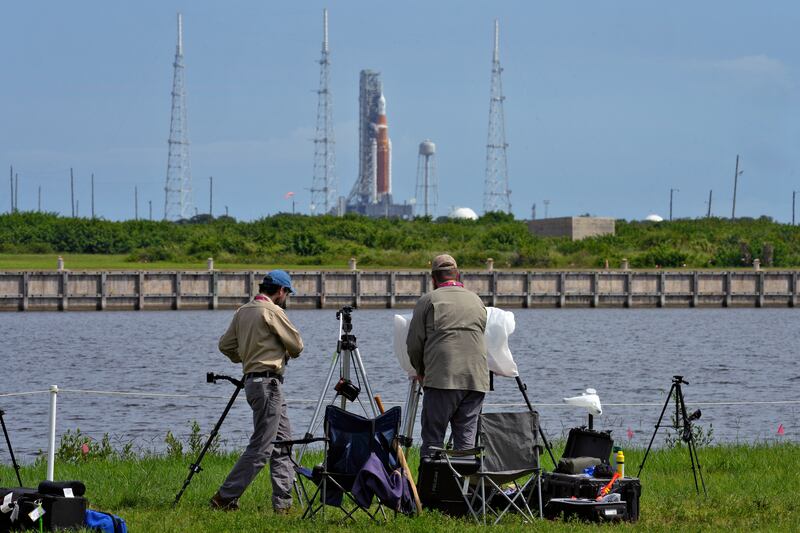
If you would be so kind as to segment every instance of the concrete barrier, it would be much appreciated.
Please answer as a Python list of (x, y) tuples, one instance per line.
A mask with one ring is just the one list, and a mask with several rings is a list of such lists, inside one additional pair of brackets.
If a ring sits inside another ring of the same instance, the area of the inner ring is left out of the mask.
[[(487, 305), (536, 308), (621, 307), (798, 307), (798, 271), (492, 271), (462, 271), (462, 278), (467, 288), (479, 294)], [(57, 310), (139, 310), (235, 308), (251, 299), (257, 292), (258, 283), (265, 273), (260, 271), (231, 272), (225, 271), (130, 271), (85, 272), (63, 271), (0, 272), (0, 310), (10, 311)], [(367, 308), (411, 308), (421, 295), (432, 289), (430, 273), (419, 271), (356, 271), (291, 271), (297, 292), (289, 301), (289, 308), (336, 308), (346, 305)]]

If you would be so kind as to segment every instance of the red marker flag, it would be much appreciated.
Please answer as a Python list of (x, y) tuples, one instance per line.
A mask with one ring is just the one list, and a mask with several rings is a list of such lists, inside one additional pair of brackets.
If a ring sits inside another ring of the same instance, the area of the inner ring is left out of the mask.
[(631, 429), (632, 428), (628, 428), (627, 431), (627, 436), (628, 440), (632, 440), (634, 433)]
[(778, 436), (784, 436), (785, 434), (785, 432), (783, 424), (781, 423), (778, 428), (777, 433)]

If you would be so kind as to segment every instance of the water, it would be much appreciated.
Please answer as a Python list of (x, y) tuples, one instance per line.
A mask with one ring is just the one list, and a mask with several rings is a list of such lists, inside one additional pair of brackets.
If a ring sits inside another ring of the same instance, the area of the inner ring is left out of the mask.
[[(783, 309), (635, 309), (621, 310), (563, 309), (559, 310), (515, 310), (517, 329), (509, 342), (532, 399), (538, 404), (544, 429), (550, 438), (562, 437), (570, 427), (585, 424), (585, 412), (562, 404), (561, 398), (578, 394), (586, 387), (596, 387), (605, 406), (603, 416), (595, 419), (596, 428), (612, 429), (614, 438), (624, 444), (647, 445), (674, 374), (683, 374), (691, 384), (683, 390), (691, 410), (693, 402), (760, 402), (800, 400), (800, 319), (796, 311)], [(192, 398), (142, 398), (62, 392), (58, 399), (58, 432), (77, 428), (97, 439), (107, 432), (117, 445), (132, 441), (139, 450), (163, 450), (166, 431), (187, 435), (190, 420), (197, 420), (205, 432), (212, 428), (234, 388), (227, 383), (205, 384), (207, 370), (237, 376), (242, 370), (216, 351), (217, 340), (231, 319), (231, 311), (166, 312), (26, 313), (0, 315), (2, 382), (0, 393), (43, 390), (56, 383), (60, 388), (190, 394)], [(289, 366), (285, 388), (295, 435), (304, 434), (329, 366), (338, 331), (333, 310), (293, 310), (288, 313), (303, 334), (307, 350)], [(703, 405), (700, 425), (707, 429), (712, 423), (714, 442), (800, 440), (800, 404), (744, 404), (738, 405)], [(354, 329), (373, 389), (387, 401), (404, 402), (408, 384), (391, 351), (393, 310), (360, 310), (353, 313)], [(48, 394), (0, 398), (16, 453), (26, 461), (47, 448)], [(250, 413), (242, 394), (220, 432), (230, 446), (244, 445), (251, 429)], [(520, 403), (523, 399), (513, 380), (498, 378), (487, 403)], [(0, 442), (0, 461), (8, 462), (5, 442)], [(662, 428), (656, 442), (663, 443), (667, 432)], [(785, 437), (775, 435), (780, 424), (785, 427)], [(616, 406), (612, 403), (656, 405)]]

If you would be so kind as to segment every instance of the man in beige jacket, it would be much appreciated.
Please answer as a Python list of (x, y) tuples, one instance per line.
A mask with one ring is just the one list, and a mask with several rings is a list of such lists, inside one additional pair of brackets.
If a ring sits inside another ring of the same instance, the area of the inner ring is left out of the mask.
[(286, 300), (293, 291), (290, 275), (282, 270), (273, 270), (266, 275), (259, 287), (259, 293), (254, 299), (237, 310), (228, 329), (219, 341), (219, 350), (232, 361), (243, 365), (246, 398), (253, 412), (254, 431), (247, 447), (209, 504), (215, 509), (238, 510), (238, 499), (269, 459), (272, 488), (272, 505), (276, 513), (286, 513), (292, 504), (291, 488), (294, 475), (288, 449), (273, 447), (274, 440), (291, 440), (291, 429), (282, 388), (286, 364), (289, 358), (297, 358), (303, 349), (303, 342), (298, 331), (285, 315)]
[(489, 375), (484, 337), (487, 315), (484, 304), (476, 294), (463, 287), (455, 260), (450, 255), (438, 255), (432, 262), (432, 277), (435, 290), (422, 296), (415, 306), (407, 338), (407, 351), (424, 389), (421, 432), (422, 436), (421, 456), (430, 456), (430, 446), (442, 447), (448, 423), (451, 428), (455, 449), (468, 449), (475, 445), (478, 419), (485, 395), (489, 388)]

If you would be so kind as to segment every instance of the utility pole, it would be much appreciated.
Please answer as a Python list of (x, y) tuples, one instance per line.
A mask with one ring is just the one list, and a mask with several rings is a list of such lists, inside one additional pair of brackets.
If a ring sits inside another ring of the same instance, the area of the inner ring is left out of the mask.
[(41, 185), (39, 185), (38, 188), (38, 206), (37, 210), (40, 214), (41, 212)]
[(209, 189), (210, 187), (209, 196), (209, 215), (213, 217), (213, 176), (209, 176)]
[(795, 223), (795, 219), (796, 203), (796, 195), (797, 191), (793, 191), (792, 200), (792, 224), (794, 227)]
[(226, 204), (225, 209), (225, 216), (228, 217), (228, 207)]
[(70, 168), (70, 178), (71, 200), (71, 212), (73, 219), (76, 215), (74, 192), (74, 181), (73, 170), (74, 169)]
[(536, 203), (533, 203), (532, 208), (532, 220), (536, 220)]
[(549, 218), (549, 208), (550, 200), (545, 200), (543, 201), (545, 208), (545, 214), (544, 218), (546, 219)]
[(95, 203), (94, 198), (95, 200), (94, 178), (94, 174), (92, 172), (91, 177), (91, 218), (94, 219), (95, 217)]
[(151, 221), (153, 220), (152, 211), (152, 200), (148, 200), (149, 208), (149, 220)]
[(744, 172), (739, 170), (739, 156), (737, 153), (736, 159), (735, 174), (733, 195), (732, 212), (731, 220), (735, 219), (735, 214), (737, 194), (738, 182), (738, 177)]
[(14, 213), (15, 209), (14, 202), (14, 179), (13, 164), (10, 167), (10, 213)]
[(669, 220), (672, 221), (673, 219), (673, 198), (674, 192), (679, 192), (679, 189), (670, 188), (670, 194), (669, 215)]
[(712, 200), (713, 190), (709, 191), (708, 205), (707, 214), (707, 218), (711, 218), (712, 206)]
[(139, 221), (138, 220), (138, 188), (139, 187), (135, 186), (134, 191), (135, 215), (135, 220)]
[(15, 177), (14, 196), (14, 200), (15, 210), (19, 212), (18, 202), (19, 184), (19, 180), (18, 173), (15, 173)]

